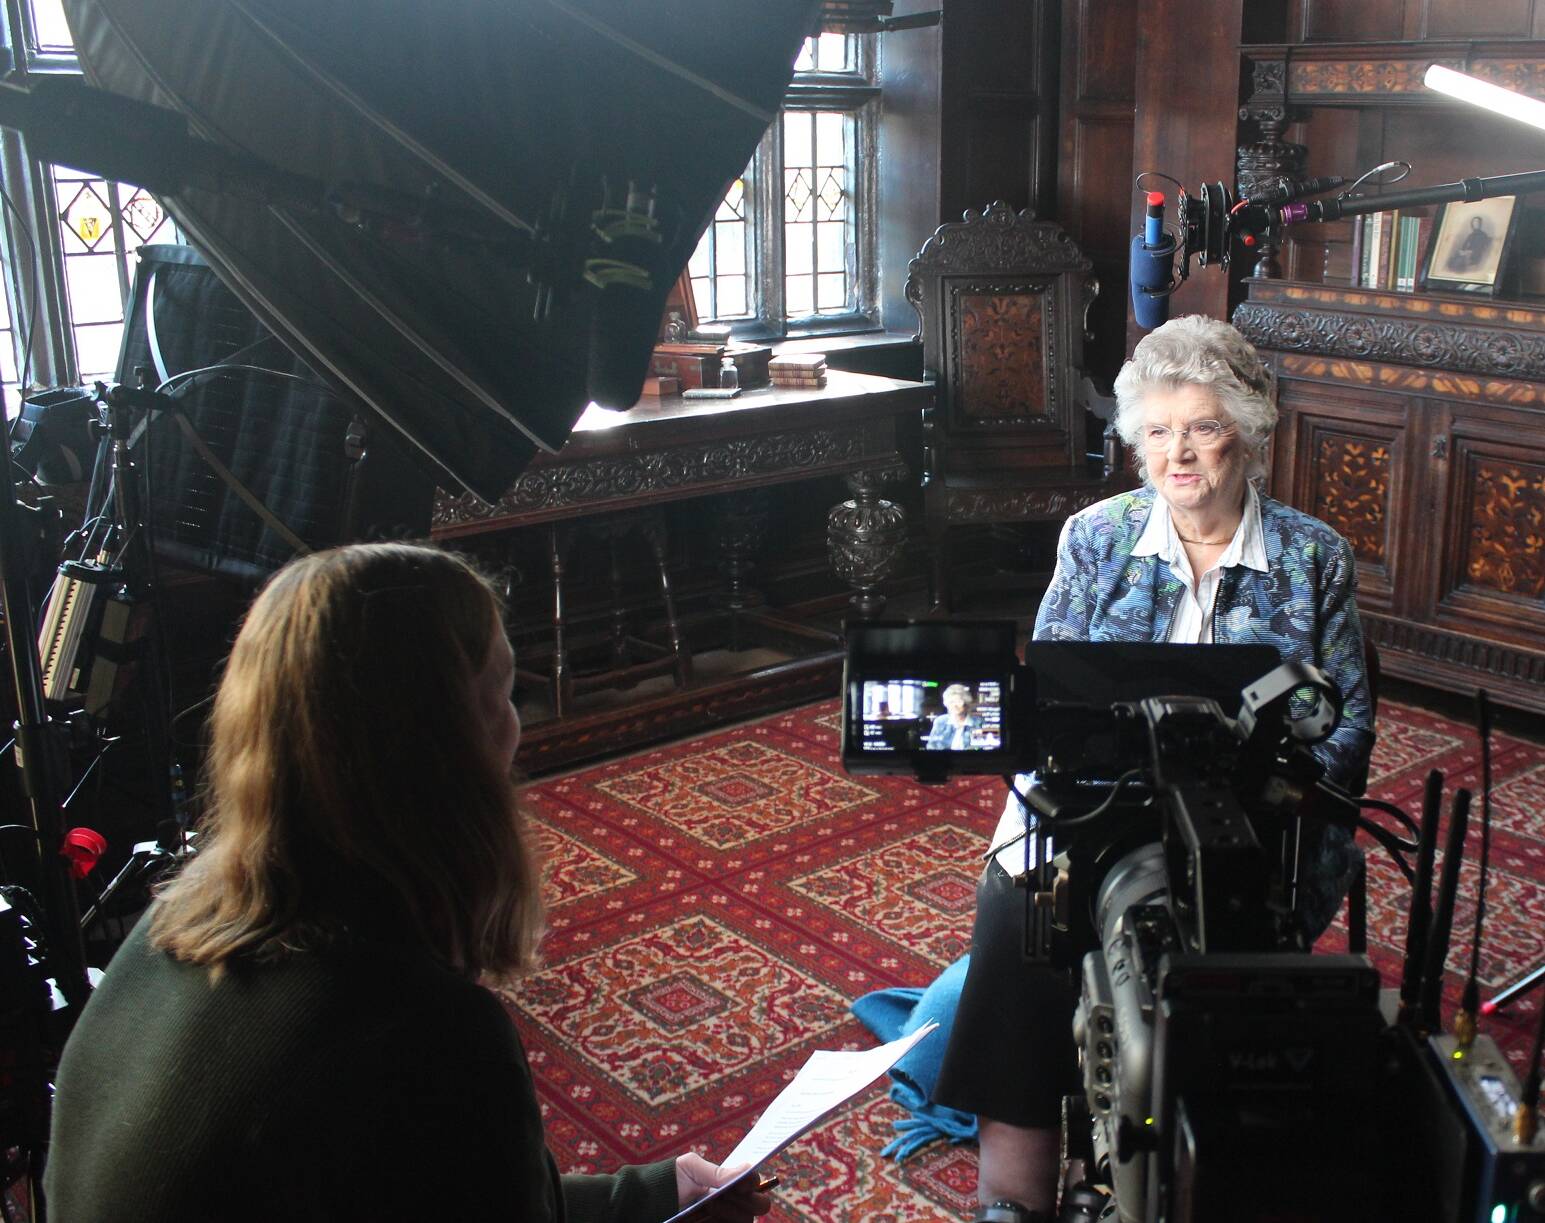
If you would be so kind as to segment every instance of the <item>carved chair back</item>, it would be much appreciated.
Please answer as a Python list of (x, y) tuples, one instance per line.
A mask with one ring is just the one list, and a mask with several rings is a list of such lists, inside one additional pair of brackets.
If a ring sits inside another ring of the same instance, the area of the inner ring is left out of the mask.
[(909, 265), (906, 295), (919, 314), (925, 369), (936, 385), (936, 402), (927, 419), (927, 480), (948, 479), (952, 474), (1038, 468), (1041, 475), (1087, 469), (1085, 414), (1075, 400), (1081, 376), (1087, 313), (1099, 288), (1090, 261), (1059, 226), (999, 201), (981, 213), (968, 211), (961, 222), (941, 225)]

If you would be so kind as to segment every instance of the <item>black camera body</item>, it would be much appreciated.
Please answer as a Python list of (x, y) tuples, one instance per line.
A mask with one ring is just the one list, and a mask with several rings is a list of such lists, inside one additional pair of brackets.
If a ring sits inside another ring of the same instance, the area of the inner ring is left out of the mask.
[[(1030, 813), (1021, 883), (1026, 889), (1026, 959), (1048, 961), (1082, 981), (1074, 1027), (1085, 1089), (1064, 1140), (1111, 1195), (1099, 1218), (1106, 1223), (1344, 1223), (1401, 1219), (1438, 1222), (1439, 1187), (1452, 1182), (1432, 1144), (1414, 1140), (1421, 1116), (1447, 1117), (1450, 1106), (1434, 1091), (1412, 1093), (1412, 1072), (1390, 1053), (1395, 1033), (1381, 1003), (1378, 973), (1362, 955), (1311, 955), (1296, 907), (1300, 836), (1326, 822), (1354, 827), (1357, 804), (1323, 781), (1308, 747), (1333, 732), (1341, 697), (1315, 668), (1280, 662), (1270, 647), (1030, 642), (1019, 664), (1011, 622), (851, 625), (843, 695), (843, 762), (851, 772), (910, 773), (928, 782), (961, 773), (1034, 773), (1012, 783)], [(1405, 1117), (1382, 1116), (1396, 1100), (1414, 1101)], [(942, 699), (951, 685), (964, 686), (968, 701)]]

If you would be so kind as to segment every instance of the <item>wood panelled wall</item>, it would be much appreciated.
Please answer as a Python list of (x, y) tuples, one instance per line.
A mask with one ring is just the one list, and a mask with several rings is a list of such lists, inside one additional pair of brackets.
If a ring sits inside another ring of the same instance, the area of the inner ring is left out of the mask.
[(959, 220), (964, 209), (983, 209), (997, 198), (1048, 217), (1055, 207), (1058, 21), (1061, 7), (1055, 0), (955, 0), (946, 5), (942, 33), (940, 142), (941, 222)]
[(1137, 44), (1134, 34), (1143, 5), (1139, 0), (1076, 0), (1068, 5), (1062, 30), (1060, 152), (1058, 171), (1058, 220), (1092, 260), (1101, 289), (1091, 314), (1093, 339), (1086, 349), (1086, 362), (1101, 383), (1109, 383), (1125, 354), (1129, 225), (1132, 190), (1133, 139)]
[(1357, 0), (1356, 4), (1339, 0), (1291, 0), (1287, 6), (1288, 30), (1286, 41), (1310, 43), (1352, 41), (1385, 42), (1407, 40), (1505, 38), (1545, 38), (1545, 4), (1540, 0), (1399, 0)]

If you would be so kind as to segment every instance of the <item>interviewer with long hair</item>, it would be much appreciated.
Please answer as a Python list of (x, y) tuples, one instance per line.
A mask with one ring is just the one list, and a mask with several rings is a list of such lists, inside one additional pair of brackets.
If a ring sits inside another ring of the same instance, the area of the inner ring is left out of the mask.
[[(510, 775), (521, 727), (511, 702), (513, 661), (492, 587), (454, 554), (411, 544), (351, 545), (298, 560), (274, 576), (252, 607), (237, 638), (214, 704), (201, 850), (161, 893), (115, 957), (72, 1034), (61, 1063), (45, 1186), (54, 1223), (375, 1219), (661, 1221), (731, 1175), (695, 1155), (598, 1176), (559, 1175), (545, 1144), (529, 1066), (503, 1004), (478, 981), (510, 982), (532, 966), (542, 926), (539, 868)], [(704, 1208), (703, 1219), (747, 1220), (771, 1207), (750, 1179)]]

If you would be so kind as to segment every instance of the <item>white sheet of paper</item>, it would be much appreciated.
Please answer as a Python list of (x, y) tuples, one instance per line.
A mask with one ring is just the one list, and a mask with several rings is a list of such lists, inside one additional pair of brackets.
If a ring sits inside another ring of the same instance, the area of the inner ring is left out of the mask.
[[(722, 1162), (722, 1166), (751, 1165), (746, 1174), (786, 1147), (885, 1073), (903, 1056), (939, 1026), (931, 1020), (911, 1034), (875, 1048), (849, 1052), (817, 1050), (767, 1108), (733, 1151)], [(719, 1188), (664, 1222), (675, 1223), (744, 1179), (744, 1175)]]

